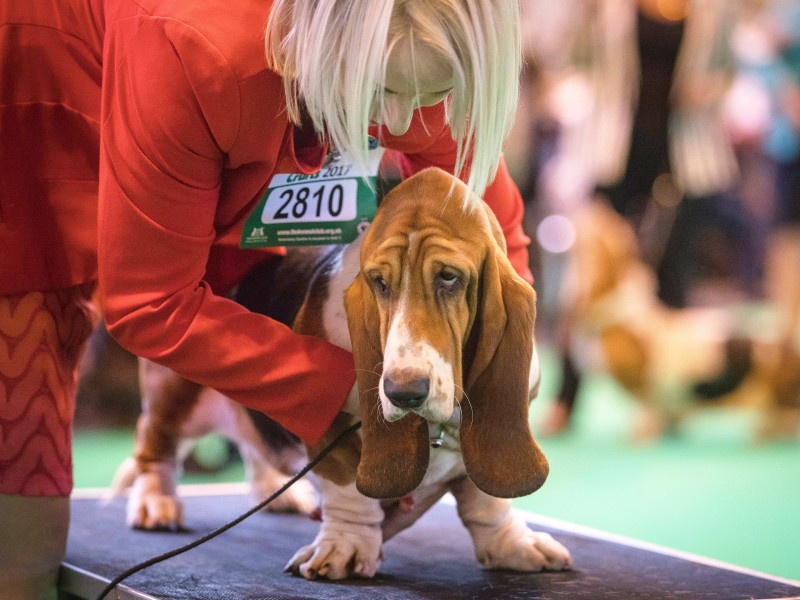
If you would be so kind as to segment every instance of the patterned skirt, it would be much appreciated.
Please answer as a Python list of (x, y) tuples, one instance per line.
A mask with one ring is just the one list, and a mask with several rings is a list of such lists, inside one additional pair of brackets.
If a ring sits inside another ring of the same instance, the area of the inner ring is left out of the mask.
[(96, 284), (92, 282), (57, 291), (24, 293), (0, 298), (0, 493), (29, 496), (67, 496), (72, 491), (72, 429), (79, 365), (87, 341), (99, 319), (92, 297)]

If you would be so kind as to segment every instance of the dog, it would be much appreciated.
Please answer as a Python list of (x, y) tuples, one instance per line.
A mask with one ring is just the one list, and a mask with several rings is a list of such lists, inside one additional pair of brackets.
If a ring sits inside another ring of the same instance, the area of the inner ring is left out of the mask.
[[(465, 185), (440, 169), (429, 168), (399, 184), (382, 201), (373, 222), (356, 241), (346, 246), (311, 250), (301, 260), (308, 285), (293, 325), (299, 333), (317, 335), (353, 352), (359, 388), (318, 446), (306, 448), (311, 458), (361, 416), (362, 428), (334, 449), (314, 470), (320, 496), (321, 524), (318, 536), (290, 559), (285, 570), (309, 579), (339, 579), (374, 576), (382, 560), (382, 543), (409, 526), (449, 490), (455, 496), (459, 515), (472, 537), (476, 558), (482, 567), (532, 571), (569, 569), (573, 561), (568, 550), (548, 534), (533, 531), (512, 511), (510, 498), (530, 494), (543, 485), (550, 468), (530, 429), (527, 407), (537, 392), (540, 374), (534, 335), (535, 291), (514, 272), (506, 256), (504, 236), (489, 207), (474, 197), (475, 209), (464, 210)], [(154, 404), (177, 405), (161, 377), (155, 390), (144, 387), (145, 410), (152, 415), (137, 427), (137, 460), (146, 466), (135, 477), (127, 514), (130, 525), (148, 528), (181, 523), (182, 515), (174, 489), (176, 440), (157, 441), (172, 434), (153, 422)], [(227, 400), (229, 436), (246, 440), (245, 449), (260, 448), (256, 438), (229, 431), (244, 424), (241, 410)], [(207, 392), (190, 389), (192, 409), (181, 412), (205, 423), (196, 432), (211, 426), (207, 409), (200, 410), (197, 399)], [(284, 509), (307, 511), (308, 489), (284, 501)], [(210, 391), (205, 403), (218, 409), (226, 399)], [(286, 476), (272, 463), (271, 489)], [(273, 457), (252, 459), (263, 470)], [(156, 367), (146, 364), (145, 376)]]
[(655, 274), (640, 258), (636, 236), (630, 224), (601, 199), (595, 199), (582, 206), (571, 215), (576, 237), (568, 256), (562, 287), (562, 324), (568, 352), (579, 372), (597, 371), (607, 373), (638, 401), (642, 411), (633, 433), (635, 442), (650, 442), (676, 429), (686, 416), (701, 406), (725, 404), (761, 409), (764, 419), (756, 439), (772, 437), (769, 431), (775, 429), (776, 411), (793, 406), (800, 407), (800, 354), (777, 333), (770, 335), (761, 323), (744, 318), (742, 312), (728, 307), (694, 307), (677, 309), (669, 307), (658, 299)]

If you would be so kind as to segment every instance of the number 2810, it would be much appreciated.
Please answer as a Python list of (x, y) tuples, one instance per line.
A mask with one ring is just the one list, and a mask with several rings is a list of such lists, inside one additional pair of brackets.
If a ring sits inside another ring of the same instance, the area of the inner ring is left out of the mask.
[(280, 192), (278, 201), (280, 205), (272, 218), (276, 220), (299, 219), (312, 216), (316, 218), (325, 217), (338, 217), (341, 213), (344, 206), (344, 190), (342, 185), (337, 183), (333, 185), (322, 185), (313, 190), (308, 187), (289, 187)]

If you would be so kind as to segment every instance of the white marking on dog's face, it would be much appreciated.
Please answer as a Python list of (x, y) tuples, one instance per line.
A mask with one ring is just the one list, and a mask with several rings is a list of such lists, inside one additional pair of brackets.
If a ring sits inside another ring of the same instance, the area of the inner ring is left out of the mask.
[(472, 254), (473, 247), (467, 242), (458, 243), (443, 235), (438, 216), (431, 225), (416, 224), (411, 228), (408, 223), (394, 221), (398, 234), (384, 233), (379, 244), (364, 247), (362, 271), (371, 288), (380, 318), (381, 342), (383, 363), (378, 388), (381, 410), (385, 419), (395, 421), (412, 412), (430, 422), (443, 423), (449, 419), (462, 397), (462, 348), (472, 321), (472, 311), (468, 297), (470, 282), (476, 280), (480, 259)]
[[(452, 365), (429, 342), (414, 335), (409, 324), (409, 318), (406, 301), (401, 301), (389, 328), (384, 353), (384, 365), (379, 387), (379, 393), (384, 417), (390, 421), (398, 420), (410, 412), (414, 412), (426, 420), (438, 423), (446, 422), (453, 413), (455, 385)], [(401, 387), (405, 386), (412, 382), (427, 382), (427, 393), (418, 406), (405, 408), (397, 406), (386, 393), (386, 384), (387, 380)]]

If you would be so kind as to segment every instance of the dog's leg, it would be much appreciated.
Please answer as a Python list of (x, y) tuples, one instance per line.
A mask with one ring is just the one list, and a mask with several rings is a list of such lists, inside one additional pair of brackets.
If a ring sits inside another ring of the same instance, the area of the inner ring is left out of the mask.
[(662, 389), (657, 392), (648, 387), (644, 389), (629, 390), (638, 401), (638, 413), (634, 419), (631, 440), (634, 444), (643, 446), (655, 443), (662, 439), (665, 435), (675, 432), (682, 418), (681, 413), (684, 407), (688, 406), (688, 400), (682, 397), (679, 390)]
[(333, 580), (355, 577), (369, 578), (374, 576), (382, 559), (382, 538), (381, 525), (384, 516), (379, 501), (363, 496), (357, 491), (354, 483), (344, 486), (340, 486), (320, 477), (322, 504), (322, 524), (319, 532), (312, 543), (299, 549), (286, 565), (286, 570), (310, 579), (321, 577)]
[[(275, 466), (283, 460), (265, 444), (246, 410), (218, 392), (189, 382), (164, 367), (142, 360), (140, 364), (140, 380), (143, 411), (137, 424), (135, 454), (119, 467), (112, 485), (117, 493), (130, 485), (131, 491), (128, 502), (127, 519), (129, 526), (143, 529), (180, 528), (184, 519), (182, 503), (177, 493), (176, 484), (182, 457), (180, 453), (181, 442), (215, 432), (236, 443), (243, 460), (253, 502), (257, 503), (270, 496), (289, 480), (289, 476)], [(269, 511), (310, 513), (317, 506), (317, 494), (310, 479), (304, 477), (267, 507)]]
[(143, 411), (137, 422), (134, 456), (137, 474), (132, 486), (127, 509), (127, 522), (129, 526), (146, 529), (177, 528), (183, 525), (183, 509), (176, 492), (177, 465), (177, 447), (182, 432), (179, 424), (185, 422), (197, 403), (202, 387), (180, 377), (170, 370), (144, 359), (139, 359), (140, 385)]
[(450, 488), (456, 498), (458, 514), (471, 535), (477, 559), (484, 569), (509, 569), (521, 571), (561, 570), (570, 568), (573, 561), (568, 550), (548, 534), (530, 530), (524, 520), (513, 512), (510, 500), (495, 498), (486, 494), (478, 489), (469, 478), (465, 477), (454, 482)]
[[(245, 467), (246, 479), (250, 486), (251, 501), (256, 504), (267, 498), (287, 483), (290, 477), (278, 467), (281, 463), (292, 462), (283, 459), (265, 443), (247, 411), (242, 405), (234, 402), (218, 392), (206, 388), (201, 406), (212, 414), (202, 421), (212, 423), (218, 432), (237, 445)], [(298, 481), (269, 504), (266, 509), (272, 512), (295, 512), (307, 514), (316, 508), (318, 502), (315, 487), (307, 476)], [(284, 451), (291, 455), (295, 450), (302, 453), (300, 442), (297, 448), (289, 448)], [(193, 420), (200, 415), (193, 415)]]

